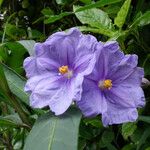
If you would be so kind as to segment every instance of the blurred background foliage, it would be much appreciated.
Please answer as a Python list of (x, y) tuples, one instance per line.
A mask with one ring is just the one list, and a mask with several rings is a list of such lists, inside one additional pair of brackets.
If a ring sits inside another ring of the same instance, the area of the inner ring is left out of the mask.
[[(55, 32), (65, 30), (73, 27), (77, 27), (82, 31), (96, 36), (99, 41), (117, 40), (125, 53), (136, 54), (139, 56), (139, 66), (143, 67), (145, 71), (145, 78), (150, 79), (150, 0), (0, 0), (0, 63), (1, 61), (0, 69), (0, 149), (4, 150), (8, 149), (9, 150), (42, 150), (35, 145), (39, 142), (50, 136), (45, 133), (50, 130), (50, 127), (45, 127), (46, 121), (41, 122), (42, 119), (36, 119), (46, 113), (48, 109), (46, 108), (42, 110), (32, 109), (29, 105), (28, 95), (23, 90), (24, 85), (26, 80), (24, 70), (22, 66), (24, 59), (33, 53), (33, 46), (35, 42), (42, 42), (50, 35)], [(78, 137), (78, 150), (150, 150), (150, 90), (148, 81), (145, 81), (144, 91), (146, 96), (146, 104), (145, 108), (139, 110), (139, 117), (136, 123), (128, 123), (121, 125), (115, 125), (105, 128), (101, 125), (100, 116), (89, 119), (86, 118), (78, 119), (78, 124), (75, 129), (70, 127), (70, 130), (75, 130)], [(51, 116), (49, 121), (55, 121), (57, 118)], [(39, 139), (34, 136), (37, 131), (41, 139)], [(37, 126), (41, 124), (41, 132), (38, 130)], [(46, 144), (43, 144), (43, 150), (47, 149)], [(63, 131), (60, 131), (60, 136), (64, 134)], [(79, 134), (78, 131), (78, 127), (80, 121)], [(57, 144), (51, 141), (51, 144), (55, 145)], [(68, 120), (68, 124), (72, 125)], [(42, 129), (42, 124), (45, 128)]]

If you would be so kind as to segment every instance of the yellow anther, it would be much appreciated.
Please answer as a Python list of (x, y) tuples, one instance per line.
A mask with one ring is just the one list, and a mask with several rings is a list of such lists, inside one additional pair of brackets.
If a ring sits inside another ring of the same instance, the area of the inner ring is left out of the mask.
[(111, 89), (112, 87), (112, 80), (108, 79), (102, 81), (99, 81), (98, 87), (99, 85), (99, 88), (103, 90), (104, 89)]
[(59, 66), (59, 71), (61, 74), (65, 74), (68, 73), (69, 69), (68, 70), (68, 66), (61, 66), (60, 68)]
[(106, 79), (108, 80), (104, 80), (103, 83), (104, 88), (109, 89), (112, 87), (112, 80)]

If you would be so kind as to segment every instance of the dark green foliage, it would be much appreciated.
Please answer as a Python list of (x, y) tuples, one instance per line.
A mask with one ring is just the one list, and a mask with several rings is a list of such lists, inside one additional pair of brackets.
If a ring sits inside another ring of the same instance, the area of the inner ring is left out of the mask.
[(31, 108), (29, 105), (29, 95), (25, 93), (23, 89), (26, 81), (23, 66), (23, 60), (28, 56), (33, 54), (33, 47), (35, 43), (44, 41), (48, 36), (57, 31), (65, 30), (72, 27), (78, 27), (81, 31), (92, 34), (97, 37), (97, 39), (104, 42), (108, 40), (117, 40), (125, 53), (136, 54), (139, 56), (139, 66), (143, 67), (145, 71), (145, 78), (150, 79), (150, 0), (11, 0), (0, 0), (0, 149), (19, 150), (75, 150), (75, 149), (82, 150), (150, 150), (150, 87), (148, 86), (144, 88), (146, 99), (146, 106), (139, 110), (139, 117), (137, 121), (133, 123), (126, 123), (122, 125), (115, 125), (104, 128), (101, 122), (101, 115), (94, 118), (85, 118), (81, 117), (81, 113), (73, 107), (67, 113), (60, 117), (56, 117), (52, 114), (50, 114), (47, 108), (41, 110)]

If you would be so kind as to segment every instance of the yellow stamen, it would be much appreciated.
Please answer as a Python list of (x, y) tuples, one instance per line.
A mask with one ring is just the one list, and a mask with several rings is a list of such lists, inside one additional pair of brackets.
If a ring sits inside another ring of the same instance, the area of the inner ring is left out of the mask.
[(112, 80), (106, 79), (108, 80), (104, 80), (103, 84), (104, 88), (109, 89), (112, 87)]
[(111, 89), (112, 87), (112, 80), (108, 79), (102, 81), (100, 81), (98, 85), (100, 89)]
[(65, 74), (68, 73), (69, 70), (67, 65), (65, 66), (63, 66), (59, 67), (59, 71), (61, 74)]

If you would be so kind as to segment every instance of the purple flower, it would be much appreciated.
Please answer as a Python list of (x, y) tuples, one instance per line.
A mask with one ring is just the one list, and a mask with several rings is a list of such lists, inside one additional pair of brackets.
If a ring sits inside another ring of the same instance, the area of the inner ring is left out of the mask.
[(49, 106), (52, 111), (57, 115), (64, 113), (68, 108), (72, 104), (73, 100), (79, 101), (81, 98), (83, 78), (86, 75), (90, 74), (92, 71), (96, 61), (94, 51), (95, 44), (98, 41), (93, 36), (89, 35), (83, 35), (77, 28), (73, 28), (66, 32), (58, 32), (52, 35), (43, 43), (37, 43), (34, 48), (35, 52), (34, 56), (29, 57), (25, 59), (24, 63), (24, 67), (26, 72), (26, 75), (29, 79), (25, 86), (25, 91), (31, 94), (30, 97), (30, 105), (35, 108), (41, 108), (47, 106)]
[(141, 107), (145, 104), (145, 100), (144, 96), (143, 91), (140, 86), (141, 86), (142, 77), (145, 75), (142, 68), (137, 67), (138, 59), (137, 55), (124, 55), (120, 50), (117, 42), (110, 41), (104, 44), (100, 43), (96, 46), (97, 52), (97, 61), (94, 69), (91, 74), (85, 77), (83, 84), (83, 91), (81, 101), (77, 102), (84, 115), (89, 117), (99, 115), (97, 114), (102, 114), (102, 121), (105, 126), (113, 124), (117, 124), (127, 122), (132, 122), (136, 120), (138, 116), (137, 107)]

